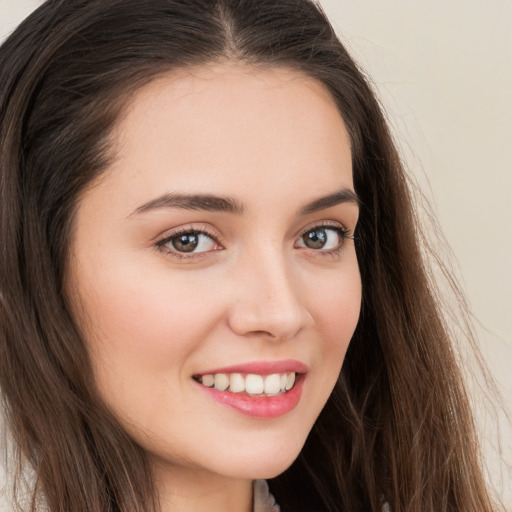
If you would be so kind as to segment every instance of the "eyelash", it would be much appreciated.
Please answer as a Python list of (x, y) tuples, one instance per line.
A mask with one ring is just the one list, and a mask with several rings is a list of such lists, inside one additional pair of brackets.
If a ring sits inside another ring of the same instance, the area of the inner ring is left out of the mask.
[(342, 252), (348, 240), (354, 241), (354, 237), (352, 231), (339, 223), (334, 223), (324, 222), (320, 224), (308, 227), (299, 234), (299, 241), (309, 232), (320, 230), (331, 230), (336, 231), (341, 240), (339, 246), (333, 249), (328, 250), (305, 248), (305, 249), (318, 256), (325, 257), (336, 257)]
[(220, 237), (211, 233), (205, 228), (185, 227), (177, 229), (155, 243), (156, 248), (165, 254), (167, 254), (180, 259), (193, 259), (202, 257), (212, 251), (196, 252), (192, 252), (188, 253), (179, 251), (165, 246), (181, 235), (187, 235), (191, 234), (198, 235), (203, 235), (209, 238), (222, 247), (222, 243)]
[[(219, 236), (212, 234), (206, 228), (184, 227), (174, 231), (155, 243), (155, 247), (160, 251), (164, 253), (180, 259), (187, 259), (189, 260), (203, 257), (213, 251), (191, 252), (183, 252), (165, 246), (181, 235), (203, 235), (209, 238), (216, 244), (222, 247), (222, 242)], [(307, 233), (317, 230), (331, 230), (336, 231), (342, 241), (337, 248), (328, 250), (316, 249), (305, 247), (301, 247), (319, 256), (326, 257), (335, 257), (342, 251), (345, 245), (348, 240), (354, 240), (353, 232), (339, 223), (333, 223), (325, 222), (320, 224), (308, 227), (300, 233), (298, 239), (302, 239)]]

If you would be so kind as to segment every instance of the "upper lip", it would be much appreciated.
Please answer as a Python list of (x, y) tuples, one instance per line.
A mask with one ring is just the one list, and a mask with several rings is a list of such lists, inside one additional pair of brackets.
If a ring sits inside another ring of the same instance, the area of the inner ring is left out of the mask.
[(279, 373), (288, 373), (292, 372), (299, 373), (306, 373), (308, 369), (307, 365), (299, 361), (288, 359), (290, 360), (268, 361), (256, 361), (238, 364), (230, 366), (216, 368), (205, 371), (202, 371), (196, 375), (205, 375), (223, 373), (233, 373), (256, 374), (267, 375)]

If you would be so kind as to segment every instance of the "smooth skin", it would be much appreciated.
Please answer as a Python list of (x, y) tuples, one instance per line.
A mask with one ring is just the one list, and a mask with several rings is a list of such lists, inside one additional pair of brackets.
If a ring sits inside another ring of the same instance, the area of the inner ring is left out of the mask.
[[(332, 98), (320, 83), (287, 68), (256, 69), (240, 64), (214, 63), (167, 74), (138, 90), (113, 132), (114, 160), (103, 176), (82, 194), (77, 212), (66, 289), (88, 346), (99, 391), (129, 434), (148, 451), (164, 511), (250, 511), (252, 507), (252, 479), (273, 477), (284, 471), (297, 457), (314, 422), (333, 389), (360, 313), (361, 285), (353, 238), (359, 212), (353, 186), (349, 136)], [(210, 369), (257, 361), (277, 361), (290, 359), (300, 361), (308, 366), (300, 403), (288, 413), (273, 419), (253, 418), (212, 399), (192, 377)], [(216, 200), (204, 205), (204, 194), (228, 200)], [(201, 196), (191, 210), (189, 196)], [(327, 196), (330, 204), (311, 204)]]

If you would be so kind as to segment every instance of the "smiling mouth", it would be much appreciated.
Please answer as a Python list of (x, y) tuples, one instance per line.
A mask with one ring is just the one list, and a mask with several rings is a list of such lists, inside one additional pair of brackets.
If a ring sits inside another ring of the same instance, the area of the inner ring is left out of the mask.
[(261, 397), (268, 396), (278, 396), (283, 394), (292, 389), (295, 383), (297, 374), (294, 372), (288, 372), (284, 373), (277, 373), (266, 375), (257, 374), (227, 373), (222, 373), (199, 375), (195, 375), (193, 378), (202, 385), (222, 392), (227, 391), (231, 393), (249, 396)]

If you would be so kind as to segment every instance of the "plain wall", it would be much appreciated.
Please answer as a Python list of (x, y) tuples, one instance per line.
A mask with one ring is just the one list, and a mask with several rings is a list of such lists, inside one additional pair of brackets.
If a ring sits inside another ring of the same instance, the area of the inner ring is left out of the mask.
[[(459, 265), (461, 278), (477, 322), (481, 348), (500, 387), (507, 405), (512, 407), (512, 315), (509, 311), (512, 305), (512, 208), (510, 204), (512, 148), (512, 2), (508, 0), (432, 0), (428, 2), (409, 0), (363, 0), (359, 1), (321, 0), (322, 4), (342, 39), (373, 80), (408, 165), (433, 205), (443, 230)], [(0, 0), (0, 40), (4, 39), (20, 20), (41, 3), (36, 0)], [(495, 478), (503, 484), (500, 493), (512, 503), (509, 477), (500, 473), (498, 457), (493, 452), (488, 457)], [(512, 463), (510, 424), (505, 423), (503, 454)], [(496, 444), (491, 428), (488, 441), (492, 452)]]

